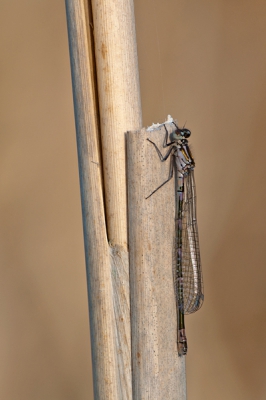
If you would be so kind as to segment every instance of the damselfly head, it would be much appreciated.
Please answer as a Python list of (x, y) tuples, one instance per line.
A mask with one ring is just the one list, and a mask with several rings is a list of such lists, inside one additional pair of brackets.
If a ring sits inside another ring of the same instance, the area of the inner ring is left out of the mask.
[(185, 128), (185, 123), (183, 127), (183, 128), (180, 129), (177, 124), (173, 121), (173, 123), (176, 128), (175, 132), (174, 132), (170, 135), (174, 135), (172, 134), (175, 133), (175, 140), (181, 139), (180, 138), (180, 136), (186, 138), (190, 137), (191, 133), (191, 131), (190, 130)]
[(190, 137), (191, 133), (191, 131), (185, 128), (184, 128), (180, 130), (180, 133), (183, 137), (188, 138)]
[(182, 144), (184, 139), (185, 140), (184, 144), (188, 143), (186, 139), (190, 137), (191, 133), (188, 129), (179, 129), (179, 128), (175, 130), (170, 134), (170, 139), (173, 143), (174, 141), (176, 142), (180, 140), (181, 140)]

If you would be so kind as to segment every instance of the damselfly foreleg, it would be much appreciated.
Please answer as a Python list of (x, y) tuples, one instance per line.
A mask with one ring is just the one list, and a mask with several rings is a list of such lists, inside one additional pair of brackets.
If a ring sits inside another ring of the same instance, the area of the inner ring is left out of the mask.
[[(161, 161), (163, 162), (166, 161), (171, 153), (171, 152), (174, 148), (175, 147), (171, 147), (163, 157), (163, 155), (155, 143), (148, 138), (147, 139), (148, 141), (153, 144)], [(171, 144), (173, 143), (169, 143), (168, 145), (167, 143), (167, 146)]]
[(167, 143), (168, 137), (169, 137), (169, 133), (165, 125), (164, 126), (166, 132), (163, 144), (163, 148), (167, 147), (175, 143), (176, 142), (171, 142)]

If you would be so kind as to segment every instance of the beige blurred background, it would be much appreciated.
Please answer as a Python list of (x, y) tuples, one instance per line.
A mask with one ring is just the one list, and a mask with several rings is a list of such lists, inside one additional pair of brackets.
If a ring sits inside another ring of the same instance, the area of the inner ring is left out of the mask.
[[(266, 400), (266, 289), (265, 201), (266, 89), (266, 2), (261, 0), (163, 0), (135, 0), (140, 75), (144, 125), (163, 121), (169, 113), (192, 130), (191, 140), (197, 165), (196, 172), (200, 237), (205, 286), (205, 304), (199, 312), (186, 318), (190, 352), (187, 357), (187, 374), (188, 396), (189, 400)], [(1, 88), (1, 130), (0, 185), (1, 189), (0, 292), (0, 400), (86, 400), (93, 399), (85, 269), (75, 134), (64, 0), (45, 0), (0, 0)]]

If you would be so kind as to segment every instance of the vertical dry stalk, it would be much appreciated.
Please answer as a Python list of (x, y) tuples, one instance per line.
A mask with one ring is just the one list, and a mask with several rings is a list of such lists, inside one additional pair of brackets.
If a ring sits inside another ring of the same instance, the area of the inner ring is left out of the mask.
[[(66, 5), (78, 150), (88, 288), (94, 384), (94, 397), (98, 400), (132, 400), (132, 380), (131, 362), (133, 367), (133, 400), (148, 399), (186, 400), (185, 375), (185, 359), (177, 357), (176, 338), (176, 315), (172, 274), (171, 270), (174, 221), (174, 209), (173, 182), (168, 184), (168, 191), (160, 191), (147, 202), (144, 198), (169, 174), (158, 162), (156, 154), (146, 140), (148, 133), (144, 130), (128, 133), (128, 161), (129, 231), (131, 274), (132, 334), (132, 360), (131, 351), (129, 293), (129, 272), (126, 179), (125, 131), (134, 131), (141, 128), (141, 112), (134, 19), (133, 0), (121, 0), (115, 3), (109, 0), (91, 1), (92, 6), (89, 10), (87, 0), (66, 0)], [(152, 139), (160, 143), (162, 133), (157, 131), (151, 134)], [(93, 24), (94, 44), (90, 31)], [(95, 67), (95, 58), (97, 67), (97, 78)], [(101, 170), (104, 177), (103, 186)], [(99, 131), (101, 125), (101, 140)]]
[(161, 163), (153, 146), (145, 139), (149, 138), (161, 147), (166, 130), (162, 129), (157, 131), (148, 132), (144, 129), (137, 132), (129, 132), (127, 140), (128, 174), (129, 228), (130, 258), (131, 321), (132, 343), (133, 393), (133, 399), (151, 399), (186, 400), (186, 394), (185, 357), (179, 357), (177, 349), (177, 318), (173, 274), (173, 249), (175, 221), (175, 210), (174, 179), (167, 183), (164, 189), (157, 192), (147, 200), (145, 198), (169, 176), (169, 163)]
[[(125, 155), (125, 131), (129, 129), (137, 129), (141, 127), (141, 115), (133, 5), (133, 1), (123, 0), (118, 4), (108, 1), (92, 1), (95, 47), (91, 39), (88, 3), (84, 0), (66, 0), (66, 6), (76, 126), (79, 164), (88, 286), (94, 386), (94, 399), (123, 400), (132, 398), (131, 368), (129, 284), (127, 237), (126, 188)], [(99, 95), (102, 149), (99, 150), (99, 133), (97, 117), (98, 95)], [(101, 167), (104, 171), (104, 199), (101, 183)], [(97, 80), (94, 65), (95, 55), (97, 63)], [(96, 95), (95, 81), (99, 82)], [(102, 167), (100, 153), (104, 162)], [(113, 244), (108, 246), (108, 240)]]
[(92, 0), (93, 18), (95, 45), (95, 51), (97, 66), (98, 92), (99, 92), (101, 132), (105, 190), (105, 198), (107, 218), (108, 236), (110, 242), (123, 246), (127, 250), (127, 209), (126, 188), (125, 131), (140, 129), (142, 125), (137, 53), (135, 29), (134, 9), (133, 0), (112, 1), (108, 0)]

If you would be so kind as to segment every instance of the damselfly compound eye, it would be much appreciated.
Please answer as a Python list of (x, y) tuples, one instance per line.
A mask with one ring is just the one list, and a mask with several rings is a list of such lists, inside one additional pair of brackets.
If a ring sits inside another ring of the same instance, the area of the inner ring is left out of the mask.
[(183, 135), (185, 138), (189, 138), (191, 134), (191, 131), (187, 129), (183, 129), (182, 131)]

